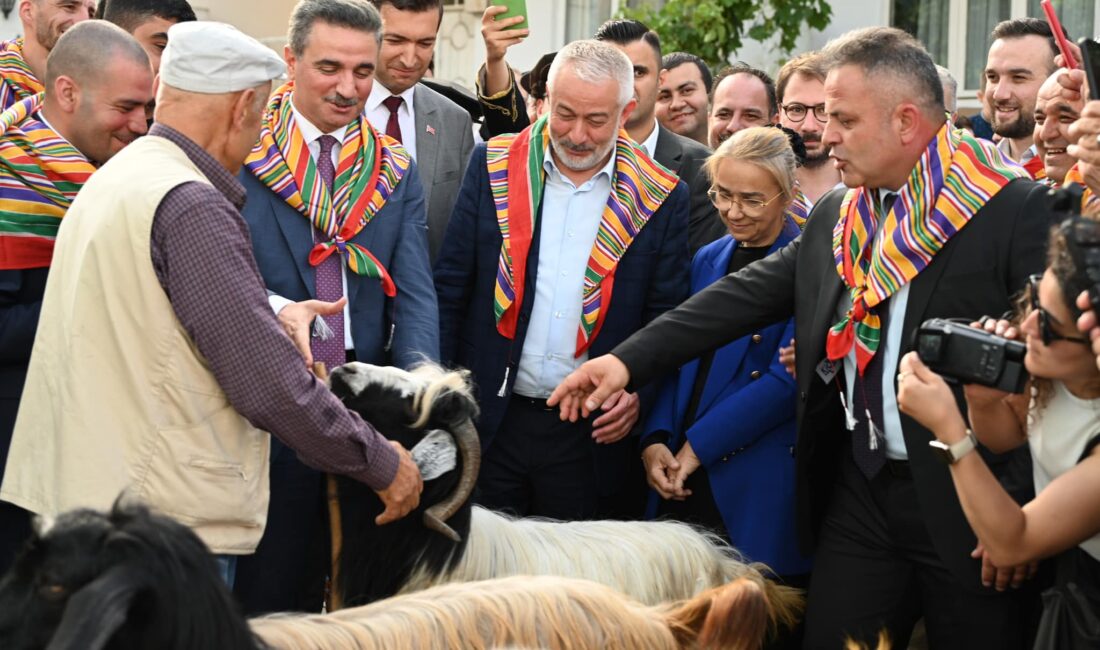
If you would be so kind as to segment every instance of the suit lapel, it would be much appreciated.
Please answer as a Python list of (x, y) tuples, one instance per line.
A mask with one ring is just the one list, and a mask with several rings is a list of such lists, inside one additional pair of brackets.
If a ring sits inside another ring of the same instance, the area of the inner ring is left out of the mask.
[(314, 246), (311, 223), (307, 217), (288, 205), (268, 189), (265, 194), (271, 205), (271, 211), (278, 226), (283, 235), (292, 256), (294, 264), (309, 295), (315, 296), (315, 272), (308, 260), (310, 252)]
[[(932, 262), (911, 281), (905, 316), (904, 316), (902, 348), (907, 347), (909, 333), (914, 332), (923, 320), (925, 312), (933, 294), (955, 248), (952, 245), (954, 238), (946, 243), (935, 256)], [(885, 370), (893, 373), (893, 368)]]
[(423, 187), (425, 207), (430, 211), (432, 189), (439, 150), (438, 137), (435, 132), (439, 127), (437, 116), (438, 112), (437, 105), (422, 86), (418, 84), (414, 90), (414, 113), (416, 137), (416, 162)]
[(678, 141), (674, 133), (658, 125), (658, 136), (654, 152), (650, 152), (651, 157), (663, 166), (679, 175), (682, 162), (683, 150)]
[[(351, 240), (377, 255), (373, 247), (377, 225), (375, 220), (388, 217), (387, 212), (395, 208), (396, 203), (392, 205), (388, 200), (380, 212)], [(357, 274), (349, 268), (345, 270), (347, 281), (349, 306), (356, 303), (357, 296), (365, 283), (381, 284), (378, 280)], [(398, 287), (399, 293), (402, 288)], [(380, 261), (384, 260), (380, 257)]]

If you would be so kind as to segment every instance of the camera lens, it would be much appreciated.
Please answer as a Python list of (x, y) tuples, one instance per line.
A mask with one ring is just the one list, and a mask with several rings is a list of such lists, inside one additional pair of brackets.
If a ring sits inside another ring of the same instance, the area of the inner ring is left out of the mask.
[(935, 362), (939, 360), (941, 353), (942, 339), (938, 334), (930, 333), (921, 333), (918, 340), (918, 354), (922, 361), (926, 363)]

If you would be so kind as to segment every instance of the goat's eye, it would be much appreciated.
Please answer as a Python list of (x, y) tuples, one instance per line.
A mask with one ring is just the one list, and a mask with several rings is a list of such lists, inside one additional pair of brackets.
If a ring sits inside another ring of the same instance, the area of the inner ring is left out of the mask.
[(68, 591), (65, 586), (57, 583), (50, 584), (46, 584), (39, 587), (39, 592), (40, 596), (48, 600), (59, 600), (63, 598), (67, 595)]

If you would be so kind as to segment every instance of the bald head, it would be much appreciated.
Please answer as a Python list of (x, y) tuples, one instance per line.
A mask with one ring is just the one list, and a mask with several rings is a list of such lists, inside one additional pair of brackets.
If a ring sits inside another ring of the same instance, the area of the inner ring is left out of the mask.
[(78, 85), (95, 84), (102, 80), (109, 68), (118, 60), (148, 68), (150, 64), (145, 50), (132, 36), (118, 26), (102, 20), (90, 20), (75, 25), (63, 34), (47, 59), (46, 87), (48, 95), (56, 85), (57, 79), (63, 76), (71, 79)]

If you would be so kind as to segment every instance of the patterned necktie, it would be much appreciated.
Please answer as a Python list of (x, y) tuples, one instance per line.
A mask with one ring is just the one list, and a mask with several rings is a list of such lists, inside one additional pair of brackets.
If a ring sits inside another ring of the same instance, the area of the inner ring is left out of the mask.
[[(338, 313), (322, 317), (333, 335), (323, 339), (315, 336), (311, 341), (311, 348), (315, 361), (324, 362), (329, 371), (346, 363), (344, 315)], [(339, 252), (329, 256), (315, 268), (315, 296), (318, 301), (335, 302), (343, 296), (342, 270), (343, 256)], [(335, 168), (332, 158), (333, 149), (339, 143), (333, 136), (323, 135), (318, 139), (320, 150), (316, 164), (321, 179), (332, 196), (335, 174)], [(315, 239), (323, 234), (315, 233)]]
[[(854, 384), (853, 399), (854, 415), (857, 421), (852, 433), (853, 454), (856, 465), (868, 479), (873, 479), (881, 470), (886, 462), (885, 448), (882, 385), (886, 338), (889, 331), (889, 299), (874, 307), (881, 321), (880, 331), (882, 340), (876, 352), (865, 369), (862, 377), (857, 373)], [(878, 224), (881, 228), (896, 198), (896, 193), (887, 194), (883, 202), (883, 217)]]
[(402, 136), (398, 116), (398, 110), (404, 101), (402, 97), (398, 96), (391, 96), (382, 101), (384, 106), (388, 109), (390, 113), (386, 127), (386, 134), (402, 143)]

